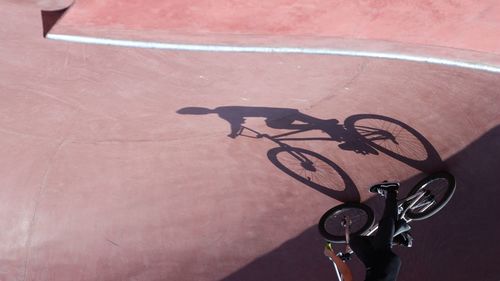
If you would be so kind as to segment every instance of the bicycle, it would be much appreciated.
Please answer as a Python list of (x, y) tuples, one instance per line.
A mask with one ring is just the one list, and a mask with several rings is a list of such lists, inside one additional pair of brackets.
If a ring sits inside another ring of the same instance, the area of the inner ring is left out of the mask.
[[(438, 213), (450, 200), (456, 189), (456, 185), (455, 178), (450, 173), (442, 171), (432, 174), (419, 181), (406, 196), (398, 201), (398, 217), (394, 237), (407, 234), (410, 229), (409, 223), (412, 221), (424, 220)], [(346, 243), (345, 251), (337, 254), (344, 262), (348, 260), (352, 257), (353, 252), (349, 245), (350, 236), (360, 235), (367, 236), (373, 235), (378, 230), (378, 224), (374, 224), (375, 220), (373, 209), (361, 203), (345, 203), (327, 210), (320, 219), (318, 224), (319, 232), (327, 242), (327, 247), (332, 247), (331, 243)], [(337, 276), (340, 277), (337, 267), (334, 262), (335, 268), (337, 272)], [(411, 242), (409, 245), (404, 245), (411, 247)]]

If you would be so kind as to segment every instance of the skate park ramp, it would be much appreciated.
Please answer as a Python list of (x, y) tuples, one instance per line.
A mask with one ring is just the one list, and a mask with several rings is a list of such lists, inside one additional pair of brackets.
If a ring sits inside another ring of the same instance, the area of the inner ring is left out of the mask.
[[(329, 208), (348, 201), (364, 202), (380, 212), (381, 200), (366, 191), (371, 184), (388, 179), (400, 179), (403, 195), (426, 174), (445, 169), (456, 175), (457, 190), (449, 205), (434, 217), (413, 224), (414, 248), (396, 250), (403, 260), (400, 280), (498, 280), (500, 272), (493, 264), (500, 247), (486, 238), (500, 236), (500, 228), (496, 222), (500, 160), (500, 42), (498, 35), (500, 4), (494, 1), (269, 1), (263, 4), (255, 1), (77, 1), (64, 12), (42, 11), (32, 1), (1, 1), (0, 84), (0, 280), (335, 280), (334, 269), (322, 253), (324, 243), (315, 228), (320, 216)], [(356, 280), (364, 278), (362, 265), (355, 259), (351, 262)], [(314, 169), (296, 159), (307, 159), (318, 168)], [(360, 137), (364, 131), (383, 138)]]

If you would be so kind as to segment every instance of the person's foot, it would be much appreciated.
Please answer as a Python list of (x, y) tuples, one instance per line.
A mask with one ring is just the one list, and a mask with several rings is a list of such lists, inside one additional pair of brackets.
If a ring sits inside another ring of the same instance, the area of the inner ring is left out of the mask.
[(370, 192), (375, 193), (377, 193), (385, 197), (388, 191), (397, 191), (399, 188), (399, 183), (395, 182), (382, 182), (384, 183), (377, 184), (370, 187)]

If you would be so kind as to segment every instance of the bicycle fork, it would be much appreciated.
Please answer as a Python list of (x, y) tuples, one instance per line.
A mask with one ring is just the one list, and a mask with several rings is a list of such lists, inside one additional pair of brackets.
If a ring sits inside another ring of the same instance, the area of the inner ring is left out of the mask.
[(342, 226), (344, 227), (346, 242), (346, 248), (345, 252), (349, 255), (353, 253), (352, 249), (350, 247), (350, 227), (352, 223), (352, 221), (349, 216), (345, 216), (343, 220), (342, 221)]

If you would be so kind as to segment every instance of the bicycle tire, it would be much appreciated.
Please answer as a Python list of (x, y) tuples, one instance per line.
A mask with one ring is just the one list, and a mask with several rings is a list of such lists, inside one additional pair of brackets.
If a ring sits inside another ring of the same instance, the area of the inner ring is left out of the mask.
[[(375, 149), (387, 155), (408, 165), (423, 171), (427, 170), (442, 161), (438, 153), (429, 141), (419, 132), (403, 122), (386, 116), (371, 114), (358, 114), (350, 116), (345, 120), (344, 125), (348, 132), (354, 135), (354, 139), (359, 139)], [(382, 133), (389, 135), (394, 139), (392, 142), (387, 140)]]
[(440, 180), (444, 180), (446, 183), (446, 189), (440, 201), (436, 203), (436, 205), (423, 212), (414, 212), (411, 210), (407, 211), (406, 215), (409, 219), (416, 220), (423, 220), (428, 218), (434, 215), (442, 209), (451, 199), (456, 189), (456, 183), (455, 179), (453, 175), (447, 172), (442, 171), (430, 175), (418, 182), (408, 195), (408, 197), (413, 195), (422, 189), (427, 188), (431, 193), (434, 197), (433, 190), (435, 193), (436, 189), (430, 190), (429, 185), (434, 182)]
[[(345, 236), (341, 231), (333, 233), (333, 232), (328, 225), (330, 220), (334, 219), (338, 219), (341, 217), (334, 217), (340, 215), (343, 211), (350, 210), (356, 210), (362, 213), (360, 214), (366, 218), (359, 225), (350, 235), (354, 236), (357, 235), (361, 235), (369, 229), (373, 225), (375, 220), (373, 210), (369, 207), (361, 203), (345, 203), (330, 209), (323, 214), (319, 221), (318, 226), (319, 231), (322, 237), (326, 240), (333, 243), (345, 243), (346, 241)], [(340, 219), (337, 223), (340, 224)]]

